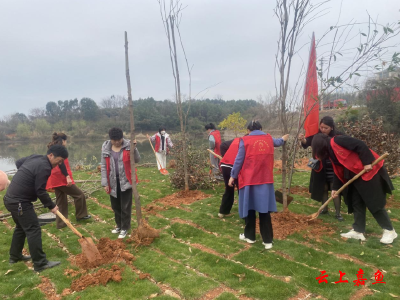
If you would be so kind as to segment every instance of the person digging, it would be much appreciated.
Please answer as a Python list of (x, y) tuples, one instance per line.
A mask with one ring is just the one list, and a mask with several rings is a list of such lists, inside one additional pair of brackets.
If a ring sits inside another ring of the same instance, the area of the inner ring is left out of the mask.
[[(57, 213), (58, 207), (51, 199), (46, 190), (46, 184), (52, 169), (63, 162), (68, 156), (68, 152), (66, 148), (61, 145), (54, 145), (49, 148), (46, 155), (33, 155), (22, 158), (16, 161), (17, 172), (14, 176), (9, 187), (4, 197), (4, 204), (7, 210), (11, 212), (12, 217), (16, 225), (14, 230), (9, 255), (10, 253), (9, 263), (12, 264), (22, 261), (32, 260), (35, 272), (40, 272), (46, 269), (54, 267), (61, 263), (58, 261), (48, 261), (42, 247), (41, 229), (33, 205), (37, 198), (53, 213)], [(22, 255), (25, 239), (27, 239), (29, 248), (30, 256)]]
[(335, 173), (332, 191), (332, 197), (335, 197), (336, 191), (362, 171), (366, 171), (363, 175), (355, 180), (343, 192), (345, 201), (348, 206), (349, 213), (353, 213), (354, 217), (353, 229), (346, 233), (341, 234), (342, 237), (356, 239), (366, 241), (364, 234), (366, 225), (366, 209), (368, 208), (372, 215), (383, 230), (383, 234), (380, 242), (384, 244), (391, 244), (397, 236), (386, 210), (385, 211), (386, 199), (386, 194), (391, 192), (394, 188), (386, 170), (383, 164), (383, 160), (373, 166), (372, 163), (380, 156), (366, 146), (366, 144), (360, 140), (347, 136), (340, 136), (330, 137), (321, 133), (319, 133), (314, 136), (312, 143), (313, 156), (319, 159), (330, 159)]

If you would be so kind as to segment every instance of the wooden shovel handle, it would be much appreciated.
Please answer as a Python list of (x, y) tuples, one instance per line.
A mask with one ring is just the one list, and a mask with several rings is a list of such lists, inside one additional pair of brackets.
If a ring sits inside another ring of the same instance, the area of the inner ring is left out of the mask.
[(219, 155), (212, 151), (213, 150), (207, 149), (207, 151), (208, 151), (215, 156), (220, 159), (222, 159), (222, 156)]
[[(365, 169), (364, 169), (356, 175), (350, 180), (343, 185), (340, 189), (336, 191), (336, 195), (339, 195), (340, 191), (341, 192), (349, 185), (364, 174), (366, 172)], [(376, 165), (378, 163), (382, 160), (389, 156), (389, 153), (385, 153), (377, 159), (372, 163), (372, 166)], [(334, 197), (330, 197), (319, 209), (317, 213), (319, 214), (328, 204)]]
[(78, 237), (83, 238), (82, 234), (73, 226), (67, 218), (65, 218), (57, 209), (56, 214), (56, 215), (62, 219), (66, 224)]

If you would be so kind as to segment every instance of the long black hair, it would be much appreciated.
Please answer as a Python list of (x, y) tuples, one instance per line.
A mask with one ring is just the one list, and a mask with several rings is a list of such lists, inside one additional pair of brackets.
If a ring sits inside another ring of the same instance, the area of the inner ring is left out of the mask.
[[(315, 158), (321, 159), (325, 159), (329, 158), (329, 146), (331, 137), (328, 136), (322, 133), (317, 133), (317, 134), (313, 136), (312, 142), (311, 145), (314, 159)], [(326, 125), (330, 126), (327, 124), (326, 124)]]
[(338, 132), (337, 132), (335, 123), (334, 122), (333, 118), (329, 116), (326, 116), (321, 119), (319, 124), (321, 125), (322, 123), (332, 128), (332, 129), (329, 134), (330, 137), (332, 137), (336, 135), (342, 135), (342, 133)]
[(251, 131), (258, 130), (262, 130), (262, 126), (258, 120), (253, 120), (248, 123), (247, 129)]
[(206, 124), (205, 127), (206, 130), (211, 129), (212, 130), (216, 130), (216, 128), (214, 124), (212, 123), (208, 123), (210, 124)]

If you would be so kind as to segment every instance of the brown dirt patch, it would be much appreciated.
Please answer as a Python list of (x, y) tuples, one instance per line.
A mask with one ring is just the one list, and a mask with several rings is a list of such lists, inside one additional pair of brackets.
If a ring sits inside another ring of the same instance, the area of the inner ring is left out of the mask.
[(143, 179), (145, 180), (138, 180), (139, 183), (144, 183), (142, 182), (147, 183), (151, 182), (151, 180), (147, 179)]
[(162, 203), (162, 204), (175, 207), (184, 204), (188, 205), (199, 200), (200, 200), (211, 197), (209, 195), (197, 190), (191, 190), (189, 191), (181, 191), (165, 197), (155, 200), (156, 203)]
[(151, 275), (148, 273), (141, 273), (140, 272), (139, 277), (140, 280), (149, 279), (151, 278)]
[(394, 195), (391, 195), (387, 200), (386, 204), (386, 208), (400, 208), (400, 201), (394, 199)]
[(303, 196), (308, 197), (310, 196), (309, 189), (308, 187), (300, 186), (292, 186), (290, 190), (291, 194), (294, 194)]
[(49, 278), (42, 276), (40, 276), (41, 280), (41, 282), (37, 287), (41, 292), (45, 294), (47, 300), (57, 300), (61, 299), (61, 296), (56, 293), (56, 289), (54, 285), (50, 280)]
[(203, 296), (200, 299), (202, 300), (215, 299), (225, 291), (226, 290), (222, 287), (218, 287), (209, 291)]
[(357, 300), (361, 299), (366, 296), (369, 295), (373, 295), (374, 293), (373, 291), (366, 287), (364, 288), (358, 289), (350, 298), (350, 300)]
[(153, 228), (144, 220), (142, 220), (142, 225), (137, 228), (132, 230), (131, 237), (132, 238), (127, 239), (127, 243), (133, 243), (137, 245), (138, 246), (142, 245), (146, 246), (149, 245), (153, 242), (155, 238), (159, 237), (159, 230), (157, 230)]
[(99, 285), (101, 284), (105, 286), (109, 281), (113, 281), (120, 282), (122, 279), (121, 273), (123, 270), (117, 265), (112, 265), (111, 270), (103, 269), (103, 268), (94, 273), (85, 275), (78, 279), (73, 281), (71, 285), (71, 290), (76, 291), (83, 291), (86, 287), (91, 286)]
[[(271, 216), (274, 234), (274, 238), (279, 239), (285, 239), (287, 236), (297, 232), (303, 232), (303, 237), (316, 240), (317, 241), (322, 242), (321, 237), (334, 234), (337, 231), (332, 227), (325, 223), (320, 219), (309, 221), (309, 216), (305, 215), (297, 214), (290, 212), (283, 212), (275, 213), (271, 214)], [(259, 232), (258, 223), (257, 225), (257, 232)]]
[(146, 205), (143, 209), (146, 213), (153, 215), (158, 215), (156, 214), (160, 211), (166, 210), (165, 209), (157, 205), (151, 204)]
[(111, 240), (108, 238), (101, 238), (98, 242), (97, 247), (103, 259), (90, 263), (84, 254), (80, 254), (75, 256), (72, 256), (68, 259), (71, 263), (85, 270), (91, 269), (99, 266), (103, 264), (112, 263), (122, 261), (128, 263), (134, 260), (135, 258), (129, 251), (125, 250), (126, 246), (124, 242), (120, 239), (116, 240)]
[(84, 270), (79, 270), (69, 269), (65, 269), (64, 271), (64, 275), (71, 278), (74, 277), (84, 274), (88, 271)]

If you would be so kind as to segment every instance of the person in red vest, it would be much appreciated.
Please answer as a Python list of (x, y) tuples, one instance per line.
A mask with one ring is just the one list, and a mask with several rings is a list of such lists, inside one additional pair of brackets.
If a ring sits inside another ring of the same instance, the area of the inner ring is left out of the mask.
[[(86, 220), (92, 218), (88, 214), (85, 195), (75, 184), (69, 164), (68, 157), (63, 163), (52, 169), (50, 177), (48, 179), (46, 186), (46, 190), (54, 189), (56, 197), (56, 203), (61, 214), (68, 219), (68, 195), (72, 197), (74, 201), (75, 211), (75, 216), (77, 221)], [(52, 141), (48, 144), (48, 148), (54, 145), (61, 145), (66, 147), (67, 143), (67, 134), (54, 132), (52, 136)], [(62, 219), (56, 216), (56, 226), (58, 230), (67, 226)]]
[[(223, 157), (220, 162), (220, 167), (224, 181), (225, 185), (225, 191), (222, 197), (221, 203), (218, 215), (218, 217), (222, 218), (229, 214), (230, 214), (234, 201), (234, 186), (229, 186), (229, 181), (232, 168), (239, 148), (239, 144), (240, 138), (235, 138), (235, 139), (227, 141), (221, 143), (220, 152)], [(237, 180), (234, 184), (237, 185)]]
[(333, 197), (337, 190), (347, 181), (363, 170), (366, 170), (366, 173), (349, 185), (343, 192), (345, 201), (348, 206), (349, 213), (353, 213), (354, 217), (353, 229), (350, 232), (341, 234), (341, 237), (365, 240), (364, 234), (366, 225), (366, 207), (369, 210), (377, 222), (383, 230), (383, 235), (380, 242), (384, 244), (391, 244), (397, 235), (393, 227), (387, 212), (384, 208), (386, 204), (386, 194), (391, 192), (394, 188), (382, 161), (372, 168), (371, 163), (379, 157), (375, 152), (368, 148), (366, 144), (360, 140), (345, 135), (332, 137), (320, 133), (314, 136), (311, 147), (312, 147), (314, 157), (321, 159), (329, 158), (332, 163), (335, 175), (332, 190)]
[(239, 239), (251, 243), (256, 243), (256, 210), (259, 214), (259, 222), (260, 232), (265, 249), (271, 249), (273, 240), (273, 231), (270, 212), (276, 212), (277, 210), (273, 181), (274, 151), (274, 147), (282, 146), (289, 137), (289, 134), (285, 135), (281, 138), (275, 139), (262, 131), (262, 127), (259, 121), (251, 121), (247, 127), (249, 135), (241, 138), (239, 144), (239, 149), (231, 173), (231, 177), (228, 185), (233, 186), (235, 179), (238, 179), (239, 191), (239, 216), (245, 220), (245, 226), (244, 233), (239, 235)]
[[(208, 134), (209, 145), (209, 149), (211, 150), (215, 153), (219, 155), (221, 155), (220, 151), (221, 139), (220, 131), (216, 129), (215, 125), (212, 123), (210, 123), (204, 126)], [(212, 175), (213, 173), (215, 179), (219, 180), (223, 180), (223, 179), (220, 174), (219, 165), (220, 163), (220, 159), (214, 155), (210, 153), (210, 159), (212, 167)]]
[[(311, 195), (311, 199), (321, 202), (323, 204), (327, 201), (329, 197), (329, 193), (332, 189), (334, 173), (332, 165), (330, 159), (324, 159), (320, 165), (321, 168), (317, 170), (312, 169), (311, 172), (309, 187), (309, 191)], [(337, 131), (333, 118), (329, 116), (324, 116), (320, 121), (319, 128), (319, 132), (331, 137), (338, 135), (343, 135)], [(341, 199), (340, 194), (333, 199), (336, 213), (335, 218), (339, 221), (345, 221), (340, 212), (341, 206)], [(303, 134), (299, 134), (299, 140), (303, 148), (306, 149), (311, 146), (314, 135), (305, 138)], [(327, 205), (321, 213), (322, 214), (329, 214)]]
[(159, 132), (154, 135), (150, 138), (152, 142), (155, 142), (155, 150), (158, 160), (157, 164), (158, 168), (159, 171), (162, 167), (162, 169), (166, 169), (166, 157), (170, 150), (170, 148), (173, 148), (173, 144), (168, 133), (166, 133), (166, 129), (163, 125), (159, 128)]
[[(115, 218), (116, 228), (110, 231), (115, 234), (119, 234), (118, 238), (122, 239), (125, 238), (131, 226), (132, 202), (132, 184), (130, 160), (130, 140), (124, 139), (123, 136), (123, 131), (119, 128), (111, 128), (109, 131), (109, 136), (110, 140), (105, 141), (102, 146), (101, 169), (101, 184), (110, 196), (111, 205), (114, 212)], [(140, 155), (138, 150), (135, 145), (134, 157), (135, 164), (140, 161)], [(138, 183), (137, 172), (136, 173), (136, 183)], [(133, 144), (136, 145), (136, 139)]]

